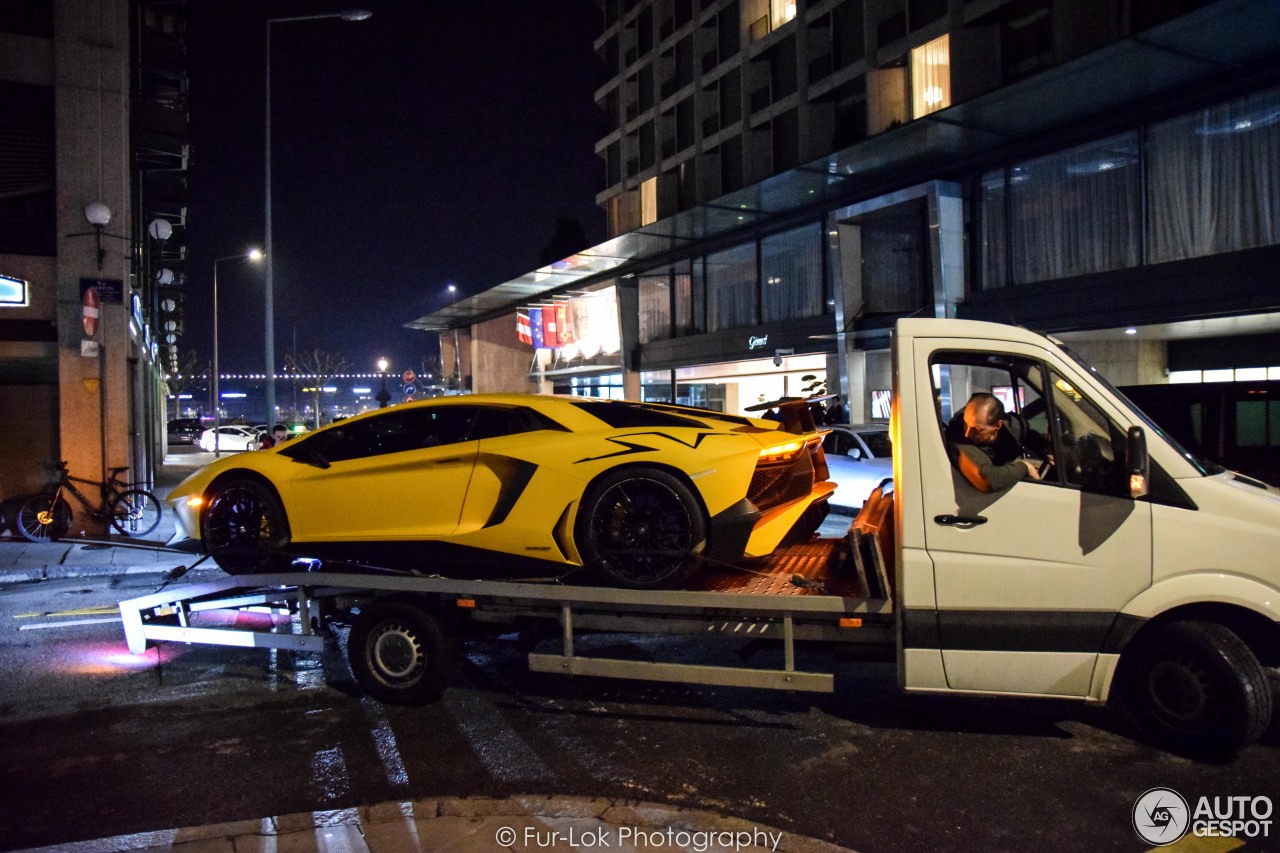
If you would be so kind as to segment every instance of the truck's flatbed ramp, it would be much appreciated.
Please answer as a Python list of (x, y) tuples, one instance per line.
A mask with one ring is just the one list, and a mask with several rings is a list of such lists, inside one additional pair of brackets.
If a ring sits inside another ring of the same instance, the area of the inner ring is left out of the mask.
[[(761, 595), (794, 596), (834, 595), (850, 597), (864, 596), (856, 577), (843, 560), (846, 539), (816, 539), (782, 548), (769, 556), (743, 562), (740, 567), (704, 568), (692, 579), (688, 588), (692, 590)], [(800, 583), (795, 583), (794, 578), (802, 579)]]

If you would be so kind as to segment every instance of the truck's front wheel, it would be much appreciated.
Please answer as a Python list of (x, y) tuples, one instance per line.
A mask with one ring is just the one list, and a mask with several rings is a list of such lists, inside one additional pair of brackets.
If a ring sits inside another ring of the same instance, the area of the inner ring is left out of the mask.
[(348, 658), (354, 675), (365, 691), (375, 698), (388, 704), (421, 705), (438, 698), (453, 679), (459, 658), (452, 639), (438, 619), (412, 603), (400, 601), (374, 602), (363, 608), (351, 629), (348, 639)]
[(1264, 671), (1253, 652), (1234, 632), (1219, 624), (1196, 621), (1177, 621), (1164, 626), (1138, 641), (1122, 662), (1121, 698), (1136, 723), (1149, 737), (1178, 749), (1232, 753), (1250, 744), (1266, 730), (1272, 715), (1272, 698)]

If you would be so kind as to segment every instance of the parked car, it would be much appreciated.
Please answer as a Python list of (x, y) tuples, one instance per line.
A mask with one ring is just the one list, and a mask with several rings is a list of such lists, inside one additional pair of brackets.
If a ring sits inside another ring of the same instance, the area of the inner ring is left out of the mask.
[(196, 418), (182, 418), (169, 421), (167, 429), (168, 443), (172, 445), (181, 444), (193, 445), (197, 443), (202, 433), (201, 421)]
[(832, 425), (823, 442), (830, 478), (838, 487), (830, 501), (832, 507), (859, 509), (875, 487), (884, 480), (893, 476), (892, 445), (887, 424)]
[[(238, 451), (257, 450), (260, 446), (260, 434), (252, 427), (237, 425), (224, 425), (217, 428), (217, 446), (219, 451)], [(211, 428), (204, 430), (199, 441), (199, 447), (208, 452), (213, 452), (215, 448), (215, 430)]]
[(361, 414), (266, 450), (213, 462), (179, 484), (166, 500), (178, 513), (179, 534), (197, 538), (225, 571), (236, 574), (286, 568), (295, 555), (379, 565), (407, 564), (454, 577), (486, 572), (564, 574), (581, 567), (610, 585), (646, 589), (678, 587), (696, 568), (699, 553), (723, 562), (769, 554), (788, 537), (808, 538), (822, 522), (832, 486), (821, 477), (821, 437), (809, 418), (797, 416), (796, 432), (784, 432), (777, 423), (685, 407), (571, 397), (492, 394), (442, 397)]

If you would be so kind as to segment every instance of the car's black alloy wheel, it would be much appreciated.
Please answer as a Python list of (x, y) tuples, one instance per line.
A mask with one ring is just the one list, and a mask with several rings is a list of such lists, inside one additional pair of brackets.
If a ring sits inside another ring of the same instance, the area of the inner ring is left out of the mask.
[(698, 499), (684, 482), (666, 471), (647, 469), (626, 469), (606, 475), (592, 485), (584, 496), (579, 516), (577, 540), (585, 565), (596, 571), (610, 584), (635, 589), (675, 588), (681, 585), (696, 567), (695, 557), (705, 546), (705, 518)]
[(277, 498), (267, 486), (254, 480), (242, 479), (229, 481), (214, 486), (203, 520), (203, 542), (206, 549), (222, 569), (230, 574), (242, 574), (287, 569), (291, 559), (280, 550), (289, 544), (289, 532), (284, 512)]

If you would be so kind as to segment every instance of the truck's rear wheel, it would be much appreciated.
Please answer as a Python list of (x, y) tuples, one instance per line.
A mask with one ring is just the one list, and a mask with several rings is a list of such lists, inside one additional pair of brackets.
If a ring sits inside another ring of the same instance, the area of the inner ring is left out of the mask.
[(1252, 650), (1233, 632), (1220, 624), (1196, 621), (1177, 621), (1157, 629), (1152, 635), (1138, 639), (1138, 645), (1122, 659), (1121, 699), (1136, 723), (1150, 738), (1181, 750), (1233, 753), (1255, 741), (1267, 729), (1272, 713), (1272, 699), (1266, 675)]
[(364, 690), (373, 697), (388, 704), (421, 705), (438, 698), (452, 681), (457, 669), (459, 656), (453, 640), (437, 618), (411, 603), (399, 601), (374, 602), (362, 609), (351, 629), (348, 639), (348, 658), (354, 675)]

